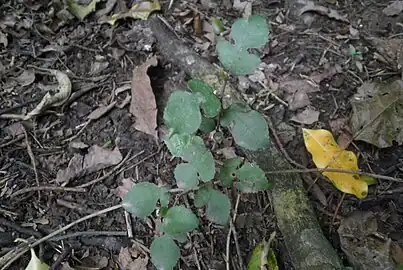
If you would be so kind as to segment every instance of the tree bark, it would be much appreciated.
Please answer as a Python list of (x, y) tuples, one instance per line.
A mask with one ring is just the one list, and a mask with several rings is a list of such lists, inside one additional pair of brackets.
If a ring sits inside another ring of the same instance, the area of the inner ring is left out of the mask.
[[(342, 269), (342, 265), (337, 253), (323, 234), (305, 190), (300, 174), (285, 174), (269, 177), (269, 181), (275, 184), (271, 191), (274, 209), (279, 229), (283, 235), (284, 243), (293, 266), (298, 270), (319, 270)], [(222, 83), (217, 76), (217, 68), (188, 47), (175, 36), (156, 16), (151, 16), (150, 25), (154, 35), (157, 39), (159, 52), (167, 59), (190, 76), (204, 80), (218, 90), (222, 88)], [(284, 170), (292, 168), (272, 141), (265, 149), (258, 151), (245, 151), (248, 159), (255, 162), (265, 171)], [(237, 90), (228, 83), (225, 89), (223, 101), (224, 105), (243, 100)]]

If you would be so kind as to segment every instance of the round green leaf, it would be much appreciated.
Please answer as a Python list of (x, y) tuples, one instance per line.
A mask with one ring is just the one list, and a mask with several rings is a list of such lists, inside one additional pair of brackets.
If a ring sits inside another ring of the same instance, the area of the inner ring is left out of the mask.
[(159, 190), (159, 197), (160, 203), (162, 207), (167, 207), (169, 203), (170, 199), (170, 195), (167, 188), (165, 187), (160, 187)]
[(216, 50), (220, 61), (224, 67), (229, 70), (235, 75), (245, 75), (249, 74), (255, 70), (259, 65), (261, 61), (259, 57), (253, 54), (251, 54), (246, 51), (240, 51), (237, 49), (226, 40), (220, 40), (216, 46)]
[(164, 233), (175, 235), (184, 233), (189, 232), (197, 228), (199, 224), (198, 220), (194, 213), (189, 209), (183, 206), (176, 206), (169, 209), (164, 218), (159, 230)]
[(177, 133), (184, 133), (191, 134), (197, 131), (201, 123), (201, 113), (199, 108), (200, 104), (199, 100), (191, 93), (183, 91), (174, 91), (170, 96), (167, 104), (164, 111), (164, 120), (168, 127), (173, 129)]
[(204, 101), (202, 103), (202, 108), (204, 113), (207, 118), (212, 118), (218, 115), (221, 110), (221, 103), (219, 99), (214, 95), (214, 89), (209, 85), (203, 81), (197, 79), (193, 79), (188, 82), (188, 86), (190, 90), (194, 93), (200, 93), (202, 96)]
[(146, 182), (142, 182), (144, 183), (139, 183), (134, 185), (125, 196), (122, 201), (122, 204), (125, 210), (131, 213), (136, 216), (141, 218), (149, 216), (155, 209), (158, 200), (160, 195), (160, 191), (158, 187), (154, 184)]
[(194, 205), (199, 208), (203, 206), (207, 205), (210, 198), (211, 192), (210, 193), (210, 188), (204, 187), (202, 188), (201, 188), (196, 192), (194, 201)]
[(170, 237), (166, 235), (162, 235), (164, 236), (154, 238), (150, 248), (151, 260), (152, 262), (158, 270), (166, 270), (173, 269), (176, 265), (180, 257), (180, 249)]
[(234, 180), (238, 166), (241, 164), (241, 158), (237, 157), (225, 160), (223, 166), (220, 170), (220, 180), (223, 186), (227, 187), (231, 186)]
[(192, 164), (188, 163), (182, 163), (177, 165), (174, 171), (174, 174), (176, 182), (178, 187), (183, 189), (186, 190), (191, 190), (197, 186), (198, 182), (197, 171), (195, 167)]
[(202, 121), (200, 126), (199, 129), (200, 130), (203, 132), (208, 133), (214, 131), (216, 126), (216, 122), (215, 120), (210, 118), (202, 117)]
[(245, 105), (237, 104), (233, 104), (225, 110), (221, 122), (221, 126), (228, 126), (231, 122), (233, 125), (229, 128), (232, 134), (236, 143), (240, 146), (245, 148), (249, 150), (257, 150), (265, 147), (268, 142), (269, 137), (267, 124), (265, 120), (261, 114), (256, 111), (252, 110), (247, 110)]
[(263, 170), (255, 164), (244, 164), (241, 168), (236, 171), (236, 176), (239, 181), (236, 187), (242, 192), (248, 193), (252, 193), (268, 189), (271, 186), (268, 181)]
[(214, 159), (210, 151), (206, 148), (202, 139), (197, 136), (193, 136), (187, 145), (187, 146), (183, 151), (183, 155), (180, 156), (186, 161), (191, 163), (196, 169), (199, 175), (200, 179), (204, 182), (210, 181), (214, 178), (215, 172), (215, 164)]
[(268, 25), (265, 18), (261, 16), (254, 15), (246, 18), (237, 19), (234, 23), (231, 28), (231, 36), (235, 43), (236, 47), (240, 49), (257, 48), (262, 48), (268, 41), (268, 34), (269, 32)]
[(228, 224), (227, 223), (230, 215), (231, 205), (230, 201), (227, 195), (224, 194), (216, 190), (212, 189), (210, 191), (210, 197), (207, 206), (206, 211), (206, 215), (209, 220), (214, 223), (222, 225)]
[(171, 154), (175, 157), (181, 157), (183, 154), (184, 150), (192, 139), (192, 136), (188, 134), (178, 134), (176, 133), (171, 136), (164, 139), (166, 145)]

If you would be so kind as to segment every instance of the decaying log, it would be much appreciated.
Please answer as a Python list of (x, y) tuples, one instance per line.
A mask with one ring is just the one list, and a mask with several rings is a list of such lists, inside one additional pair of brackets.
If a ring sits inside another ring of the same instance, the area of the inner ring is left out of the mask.
[[(302, 183), (300, 175), (295, 173), (274, 176), (270, 176), (269, 180), (274, 183), (274, 187), (271, 192), (273, 200), (273, 206), (277, 220), (278, 227), (282, 234), (284, 239), (284, 243), (294, 268), (300, 270), (315, 270), (342, 269), (342, 265), (340, 259), (337, 254), (323, 234), (307, 195)], [(222, 89), (221, 83), (216, 75), (217, 71), (216, 67), (201, 57), (187, 46), (175, 36), (170, 29), (155, 16), (150, 18), (150, 26), (157, 40), (159, 52), (169, 61), (185, 72), (193, 78), (199, 78), (208, 82), (216, 89)], [(260, 151), (245, 151), (249, 160), (256, 162), (265, 171), (285, 170), (291, 167), (277, 148), (273, 141), (266, 148)], [(224, 103), (240, 101), (241, 98), (235, 88), (228, 84), (225, 90), (225, 95), (229, 98), (224, 100)]]

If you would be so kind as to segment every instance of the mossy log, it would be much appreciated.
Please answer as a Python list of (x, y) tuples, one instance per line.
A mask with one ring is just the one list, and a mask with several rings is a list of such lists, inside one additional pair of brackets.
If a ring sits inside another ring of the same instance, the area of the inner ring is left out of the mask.
[[(269, 180), (274, 183), (274, 187), (271, 191), (273, 206), (277, 220), (277, 225), (283, 236), (285, 246), (294, 269), (301, 270), (319, 270), (342, 269), (342, 265), (337, 253), (323, 234), (305, 190), (302, 184), (302, 180), (299, 174), (293, 173), (270, 176)], [(217, 89), (222, 89), (222, 83), (217, 76), (217, 68), (180, 41), (170, 29), (156, 16), (151, 16), (149, 23), (154, 35), (157, 40), (157, 47), (162, 56), (193, 78), (203, 79)], [(258, 151), (245, 151), (249, 160), (257, 163), (263, 170), (268, 171), (286, 170), (291, 168), (290, 164), (285, 159), (273, 141), (265, 149)], [(228, 83), (225, 89), (224, 103), (236, 102), (241, 100), (238, 91)]]

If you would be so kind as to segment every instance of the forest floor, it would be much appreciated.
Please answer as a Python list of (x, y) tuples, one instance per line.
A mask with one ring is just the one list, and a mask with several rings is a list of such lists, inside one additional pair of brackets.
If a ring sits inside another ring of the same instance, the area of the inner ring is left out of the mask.
[[(113, 25), (104, 22), (112, 15), (132, 5), (131, 1), (118, 0), (99, 1), (96, 10), (81, 21), (73, 17), (59, 1), (25, 1), (10, 1), (0, 6), (0, 257), (17, 247), (16, 238), (38, 239), (86, 215), (120, 203), (123, 182), (149, 182), (174, 188), (173, 171), (177, 162), (159, 140), (142, 131), (130, 109), (130, 105), (136, 84), (145, 84), (144, 80), (134, 79), (132, 71), (156, 54), (159, 64), (147, 70), (156, 100), (158, 130), (162, 129), (162, 113), (169, 93), (185, 84), (188, 77), (172, 63), (159, 56), (155, 40), (147, 20), (121, 19)], [(388, 8), (388, 1), (361, 0), (329, 1), (321, 0), (301, 8), (306, 11), (296, 19), (291, 19), (283, 1), (252, 1), (252, 14), (264, 15), (270, 24), (269, 44), (260, 52), (264, 64), (251, 76), (232, 78), (250, 105), (271, 118), (281, 142), (291, 158), (309, 168), (316, 168), (305, 147), (301, 127), (330, 130), (340, 145), (352, 138), (351, 118), (353, 113), (352, 98), (360, 91), (368, 92), (371, 82), (386, 82), (401, 78), (398, 64), (402, 64), (403, 7)], [(303, 173), (303, 178), (318, 219), (326, 236), (347, 264), (348, 252), (354, 253), (354, 247), (341, 247), (343, 229), (367, 236), (371, 234), (391, 243), (391, 254), (384, 255), (396, 263), (403, 263), (403, 182), (379, 180), (376, 185), (370, 186), (368, 196), (361, 200), (352, 195), (344, 195), (323, 177), (315, 181), (315, 174)], [(42, 243), (36, 251), (44, 261), (58, 269), (111, 269), (118, 264), (123, 269), (154, 269), (146, 249), (153, 239), (158, 217), (132, 220), (133, 239), (127, 237), (127, 221), (131, 218), (120, 209), (77, 224), (59, 236)], [(200, 214), (202, 227), (192, 235), (190, 243), (181, 246), (180, 269), (226, 269), (225, 255), (229, 247), (231, 269), (240, 269), (247, 261), (255, 245), (276, 230), (276, 219), (271, 210), (269, 191), (239, 196), (234, 225), (237, 232), (238, 252), (233, 237), (227, 247), (228, 228), (212, 225)], [(175, 0), (169, 9), (170, 1), (161, 1), (161, 16), (184, 42), (212, 63), (218, 63), (215, 51), (212, 17), (220, 18), (226, 28), (247, 11), (244, 2), (225, 0)], [(403, 135), (399, 136), (390, 146), (382, 148), (367, 142), (356, 140), (347, 148), (358, 154), (360, 170), (397, 178), (403, 177)], [(73, 98), (53, 112), (24, 121), (1, 116), (12, 114), (25, 114), (33, 109), (43, 96), (57, 84), (54, 78), (35, 67), (59, 70), (68, 74), (73, 86)], [(238, 150), (229, 139), (215, 148), (217, 155), (229, 155)], [(28, 264), (30, 256), (29, 251), (8, 269), (22, 269)], [(396, 123), (403, 123), (403, 100), (401, 96), (396, 111)], [(372, 224), (368, 232), (356, 232), (362, 221)], [(280, 269), (291, 269), (286, 260), (280, 260)], [(235, 203), (238, 194), (233, 190), (228, 190)], [(275, 95), (271, 95), (262, 85), (273, 90)], [(61, 253), (63, 261), (54, 262)]]

